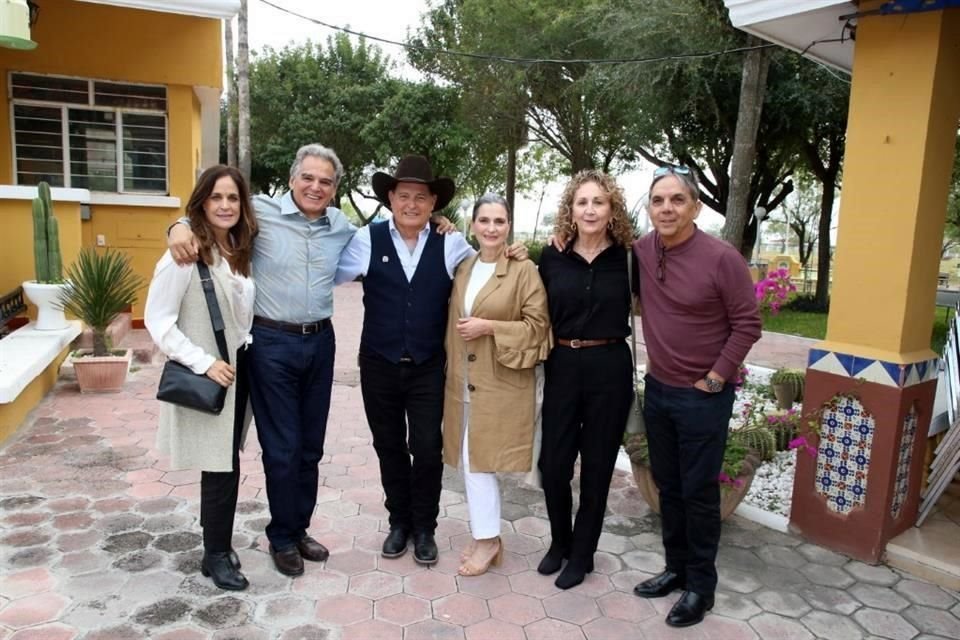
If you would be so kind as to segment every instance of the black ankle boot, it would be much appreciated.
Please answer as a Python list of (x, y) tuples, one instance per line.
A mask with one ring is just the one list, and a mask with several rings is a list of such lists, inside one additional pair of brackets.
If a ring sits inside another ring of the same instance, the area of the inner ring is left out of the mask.
[(537, 571), (543, 575), (550, 575), (560, 570), (563, 559), (568, 558), (569, 552), (557, 546), (552, 545), (542, 559), (538, 566)]
[(213, 552), (205, 551), (203, 557), (201, 565), (201, 572), (203, 576), (210, 577), (218, 588), (226, 590), (243, 590), (247, 588), (249, 583), (240, 571), (236, 569), (230, 557), (230, 552)]
[(568, 589), (573, 587), (582, 583), (586, 574), (592, 572), (594, 568), (592, 556), (589, 560), (583, 561), (576, 559), (571, 559), (555, 581), (555, 586), (561, 589)]

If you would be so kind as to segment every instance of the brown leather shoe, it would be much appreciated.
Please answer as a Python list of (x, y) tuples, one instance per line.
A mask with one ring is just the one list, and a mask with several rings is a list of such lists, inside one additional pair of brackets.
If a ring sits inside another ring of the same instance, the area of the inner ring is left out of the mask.
[(329, 552), (327, 548), (310, 536), (308, 535), (298, 541), (296, 547), (300, 555), (303, 559), (315, 562), (322, 562), (327, 560), (329, 556)]
[(283, 551), (276, 551), (271, 544), (269, 551), (277, 570), (282, 574), (293, 577), (299, 576), (304, 573), (304, 567), (303, 560), (297, 547), (295, 546)]

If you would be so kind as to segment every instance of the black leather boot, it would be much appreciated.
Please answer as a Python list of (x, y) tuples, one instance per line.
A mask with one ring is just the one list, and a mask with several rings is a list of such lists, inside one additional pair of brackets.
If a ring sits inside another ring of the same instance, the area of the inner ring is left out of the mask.
[(537, 570), (541, 575), (550, 575), (560, 570), (563, 560), (569, 557), (569, 552), (561, 547), (551, 545), (551, 546), (538, 565)]
[(205, 551), (201, 562), (201, 572), (203, 576), (210, 577), (218, 588), (226, 590), (245, 590), (249, 584), (247, 580), (240, 571), (236, 569), (230, 557), (230, 552), (213, 552)]

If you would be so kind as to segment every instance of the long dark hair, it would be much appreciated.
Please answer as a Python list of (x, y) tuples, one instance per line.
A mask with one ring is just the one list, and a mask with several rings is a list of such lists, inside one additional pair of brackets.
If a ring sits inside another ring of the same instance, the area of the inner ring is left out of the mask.
[(206, 219), (204, 204), (211, 194), (217, 181), (223, 177), (230, 177), (236, 185), (240, 198), (240, 218), (237, 224), (228, 231), (232, 242), (231, 255), (222, 255), (228, 262), (233, 272), (249, 277), (251, 273), (252, 243), (258, 232), (258, 227), (253, 211), (248, 184), (236, 167), (217, 165), (203, 171), (196, 184), (186, 206), (186, 213), (190, 220), (191, 228), (198, 242), (200, 258), (208, 265), (213, 261), (212, 249), (216, 241), (212, 229)]

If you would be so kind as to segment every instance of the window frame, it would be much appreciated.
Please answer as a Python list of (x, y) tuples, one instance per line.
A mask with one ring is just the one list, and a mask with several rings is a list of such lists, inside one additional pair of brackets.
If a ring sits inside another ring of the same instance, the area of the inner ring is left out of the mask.
[[(13, 183), (20, 186), (20, 158), (17, 151), (16, 106), (21, 105), (35, 107), (58, 108), (60, 112), (61, 133), (60, 148), (62, 155), (61, 164), (64, 188), (87, 188), (91, 193), (124, 194), (146, 196), (168, 196), (170, 192), (170, 161), (169, 93), (167, 85), (110, 80), (54, 74), (47, 74), (10, 70), (8, 74), (8, 100), (13, 162)], [(116, 155), (115, 168), (116, 190), (107, 191), (75, 186), (73, 180), (70, 136), (69, 109), (112, 113), (116, 116), (113, 126)], [(164, 179), (163, 190), (125, 189), (124, 114), (161, 117), (163, 121), (163, 159)], [(14, 97), (14, 76), (30, 76), (42, 78), (60, 78), (85, 82), (87, 87), (87, 102), (67, 102)], [(129, 107), (104, 106), (95, 104), (97, 83), (109, 85), (137, 86), (163, 89), (164, 110)]]

